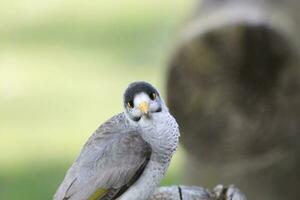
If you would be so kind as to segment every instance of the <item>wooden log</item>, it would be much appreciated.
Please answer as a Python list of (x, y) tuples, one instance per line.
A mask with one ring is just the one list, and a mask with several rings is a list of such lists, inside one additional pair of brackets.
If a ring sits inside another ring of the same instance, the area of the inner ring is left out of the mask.
[(182, 134), (181, 140), (188, 154), (186, 177), (190, 184), (213, 186), (220, 182), (226, 184), (233, 183), (239, 186), (247, 195), (249, 199), (264, 200), (274, 200), (281, 199), (292, 200), (300, 197), (300, 173), (299, 169), (300, 165), (300, 94), (299, 29), (300, 23), (298, 11), (300, 1), (260, 0), (246, 0), (242, 1), (232, 0), (205, 0), (182, 31), (178, 45), (172, 56), (168, 73), (167, 91), (170, 110), (175, 116), (180, 126)]
[(219, 185), (214, 188), (213, 191), (200, 187), (194, 186), (187, 186), (181, 185), (175, 186), (167, 186), (158, 188), (149, 200), (246, 200), (246, 197), (239, 189), (232, 185), (225, 187), (223, 185)]

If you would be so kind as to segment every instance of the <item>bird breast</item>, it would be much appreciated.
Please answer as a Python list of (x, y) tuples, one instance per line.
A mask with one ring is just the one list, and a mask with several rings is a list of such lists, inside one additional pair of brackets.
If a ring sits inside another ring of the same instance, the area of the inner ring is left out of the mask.
[(177, 147), (179, 135), (179, 131), (177, 123), (173, 117), (168, 113), (164, 112), (160, 113), (156, 113), (152, 118), (152, 119), (150, 123), (144, 123), (141, 127), (142, 131), (141, 129), (143, 139), (151, 145), (152, 150), (152, 154), (158, 155), (156, 156), (160, 159), (166, 160), (164, 159), (168, 158), (169, 159)]

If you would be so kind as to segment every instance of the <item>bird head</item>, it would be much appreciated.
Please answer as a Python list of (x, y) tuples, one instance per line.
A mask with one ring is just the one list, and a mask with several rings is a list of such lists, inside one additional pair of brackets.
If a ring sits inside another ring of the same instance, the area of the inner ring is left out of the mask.
[(126, 115), (132, 120), (136, 122), (140, 121), (142, 119), (150, 119), (152, 118), (154, 113), (159, 113), (166, 109), (166, 107), (163, 101), (160, 96), (159, 92), (150, 84), (146, 82), (141, 81), (139, 82), (134, 82), (129, 85), (124, 94), (124, 106)]

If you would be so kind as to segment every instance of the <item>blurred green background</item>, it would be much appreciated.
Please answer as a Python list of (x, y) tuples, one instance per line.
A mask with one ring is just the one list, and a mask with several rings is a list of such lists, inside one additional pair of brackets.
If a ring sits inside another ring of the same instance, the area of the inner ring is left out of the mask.
[[(164, 88), (166, 65), (180, 25), (184, 22), (192, 2), (184, 0), (155, 0), (150, 1), (128, 0), (69, 1), (65, 0), (0, 0), (0, 7), (0, 188), (0, 199), (7, 200), (24, 199), (51, 199), (66, 171), (78, 154), (82, 146), (95, 129), (108, 118), (117, 113), (122, 111), (122, 94), (127, 85), (134, 80), (144, 80), (149, 81), (155, 85), (164, 93)], [(183, 158), (183, 151), (178, 151), (173, 160), (167, 177), (162, 184), (180, 183)]]

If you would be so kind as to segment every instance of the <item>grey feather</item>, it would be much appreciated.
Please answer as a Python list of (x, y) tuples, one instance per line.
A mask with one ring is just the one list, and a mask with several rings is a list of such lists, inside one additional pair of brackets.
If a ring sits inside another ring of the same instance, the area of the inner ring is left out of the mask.
[(64, 179), (54, 197), (55, 200), (61, 200), (65, 199), (74, 200), (79, 200), (88, 199), (98, 188), (108, 189), (108, 193), (106, 197), (118, 195), (129, 187), (138, 177), (141, 174), (149, 159), (151, 154), (151, 148), (149, 144), (144, 141), (140, 135), (138, 130), (128, 125), (124, 113), (120, 113), (101, 125), (89, 139), (84, 146), (79, 156), (68, 171)]

